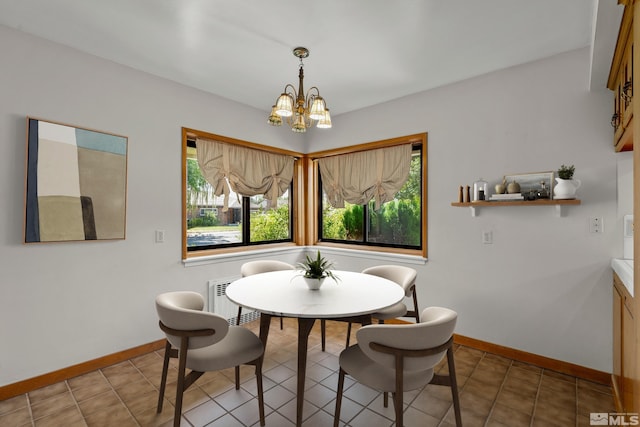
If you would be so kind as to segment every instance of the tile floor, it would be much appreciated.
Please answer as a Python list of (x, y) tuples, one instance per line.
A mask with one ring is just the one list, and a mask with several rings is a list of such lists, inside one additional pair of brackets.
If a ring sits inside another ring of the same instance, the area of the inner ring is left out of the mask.
[[(615, 412), (611, 388), (462, 346), (456, 346), (455, 357), (464, 426), (546, 426), (589, 426), (589, 412)], [(153, 352), (124, 362), (0, 402), (0, 426), (115, 426), (170, 426), (172, 422), (176, 371), (171, 374), (162, 414), (155, 414), (162, 363), (162, 352)], [(233, 370), (205, 374), (186, 392), (182, 426), (238, 427), (259, 425), (253, 370), (248, 367), (242, 371), (242, 388), (236, 392), (233, 382)], [(267, 348), (264, 369), (266, 425), (270, 427), (294, 426), (295, 406), (297, 327), (295, 320), (285, 319), (284, 331), (278, 328), (278, 319), (274, 319)], [(337, 380), (338, 356), (344, 345), (346, 324), (338, 322), (327, 322), (327, 352), (320, 351), (319, 326), (318, 321), (310, 335), (304, 413), (306, 427), (332, 426)], [(405, 393), (405, 426), (447, 427), (455, 425), (450, 389), (442, 386), (429, 385), (425, 389)], [(394, 426), (393, 406), (383, 407), (381, 394), (346, 378), (341, 425), (353, 427)], [(258, 321), (245, 325), (257, 333)], [(442, 362), (440, 369), (446, 371), (446, 363)]]

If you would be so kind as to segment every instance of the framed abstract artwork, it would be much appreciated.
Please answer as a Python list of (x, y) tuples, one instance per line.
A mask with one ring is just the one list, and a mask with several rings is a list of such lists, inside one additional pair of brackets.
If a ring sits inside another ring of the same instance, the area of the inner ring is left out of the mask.
[(25, 243), (125, 239), (126, 220), (127, 168), (127, 155), (128, 141), (127, 137), (27, 117), (27, 147), (25, 181), (25, 220), (24, 233)]

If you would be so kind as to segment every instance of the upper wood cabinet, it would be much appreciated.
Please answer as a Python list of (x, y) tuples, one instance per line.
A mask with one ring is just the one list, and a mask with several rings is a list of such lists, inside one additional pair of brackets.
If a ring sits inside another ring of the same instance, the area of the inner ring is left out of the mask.
[(610, 122), (614, 129), (613, 143), (616, 152), (633, 150), (633, 94), (634, 90), (633, 83), (633, 57), (634, 53), (633, 32), (633, 7), (625, 7), (607, 85), (614, 92), (613, 107), (613, 114)]

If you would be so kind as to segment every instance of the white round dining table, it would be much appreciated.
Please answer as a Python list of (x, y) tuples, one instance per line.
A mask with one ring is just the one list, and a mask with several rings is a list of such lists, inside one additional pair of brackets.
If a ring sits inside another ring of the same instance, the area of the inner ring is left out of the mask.
[(353, 320), (358, 323), (371, 323), (371, 314), (400, 302), (405, 296), (402, 288), (394, 282), (380, 277), (351, 271), (331, 271), (339, 279), (326, 278), (319, 290), (309, 290), (300, 271), (290, 270), (263, 273), (249, 276), (237, 280), (228, 285), (225, 295), (234, 303), (260, 312), (260, 337), (266, 349), (267, 340), (272, 316), (278, 316), (298, 318), (298, 356), (296, 425), (301, 427), (304, 396), (304, 389), (308, 343), (308, 337), (316, 319), (328, 319)]

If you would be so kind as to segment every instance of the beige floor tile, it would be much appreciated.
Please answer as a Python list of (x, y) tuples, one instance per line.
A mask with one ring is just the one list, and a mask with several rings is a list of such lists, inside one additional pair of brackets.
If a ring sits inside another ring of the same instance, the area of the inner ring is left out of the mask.
[(75, 406), (75, 402), (72, 397), (71, 392), (67, 391), (61, 394), (57, 394), (44, 400), (40, 400), (36, 403), (31, 405), (32, 415), (35, 420), (58, 412), (71, 406)]
[(0, 425), (5, 426), (16, 426), (31, 425), (31, 415), (28, 408), (26, 406), (15, 410), (11, 412), (3, 413), (5, 414), (0, 415)]
[(57, 427), (64, 426), (66, 427), (85, 426), (85, 421), (76, 406), (70, 406), (54, 413), (49, 414), (41, 418), (35, 420), (35, 425), (38, 427)]
[(15, 397), (14, 397), (0, 402), (0, 416), (23, 408), (27, 408), (28, 404), (27, 395), (20, 395)]
[(497, 402), (490, 415), (489, 420), (494, 420), (509, 426), (512, 427), (528, 427), (531, 422), (531, 415), (520, 411), (510, 406), (507, 406)]
[(124, 405), (112, 389), (101, 394), (78, 403), (82, 414), (86, 417), (94, 413), (119, 407)]
[(122, 407), (110, 408), (101, 410), (90, 415), (85, 418), (88, 426), (91, 427), (110, 427), (115, 426), (122, 427), (137, 426), (137, 422), (132, 416), (126, 408), (123, 405)]
[(48, 399), (54, 396), (62, 394), (67, 393), (69, 389), (66, 382), (61, 382), (55, 384), (32, 391), (28, 393), (29, 399), (31, 404), (35, 404)]

